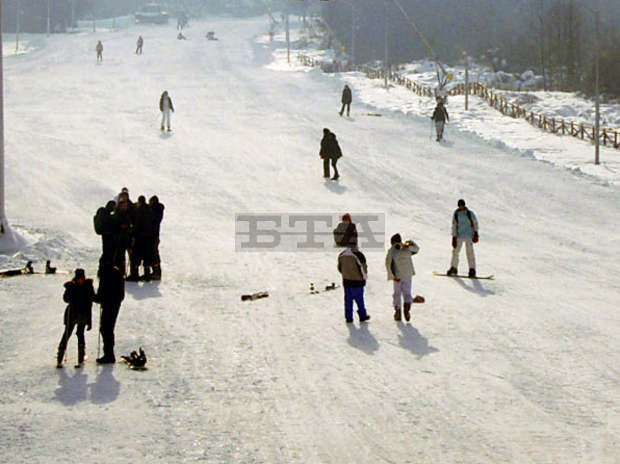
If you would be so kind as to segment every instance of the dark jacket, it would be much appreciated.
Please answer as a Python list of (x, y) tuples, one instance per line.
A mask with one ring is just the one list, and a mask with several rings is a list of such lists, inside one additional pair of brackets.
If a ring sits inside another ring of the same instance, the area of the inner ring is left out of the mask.
[(350, 104), (352, 101), (352, 94), (350, 88), (347, 86), (344, 87), (342, 94), (341, 102), (345, 104)]
[(160, 225), (163, 219), (165, 206), (161, 202), (157, 202), (150, 205), (153, 213), (153, 233), (154, 237), (159, 237), (160, 231)]
[(153, 212), (148, 204), (142, 204), (138, 203), (135, 209), (135, 220), (134, 224), (133, 233), (135, 237), (152, 237), (154, 234), (154, 217)]
[(108, 266), (103, 269), (100, 276), (99, 286), (96, 294), (95, 301), (104, 305), (108, 304), (119, 305), (123, 301), (125, 294), (125, 283), (123, 275), (118, 268)]
[(174, 108), (173, 105), (172, 100), (168, 94), (167, 98), (163, 93), (160, 98), (159, 107), (160, 111), (164, 111), (164, 98), (166, 98), (169, 100), (170, 110), (174, 112)]
[(448, 113), (445, 107), (443, 106), (437, 105), (431, 118), (432, 120), (437, 121), (449, 121), (449, 118)]
[(341, 157), (342, 153), (337, 140), (335, 133), (329, 132), (322, 137), (321, 144), (320, 157), (323, 159), (337, 159)]
[(95, 294), (92, 279), (86, 279), (84, 283), (80, 286), (74, 279), (64, 284), (65, 290), (63, 296), (63, 300), (68, 303), (67, 307), (64, 314), (64, 322), (66, 326), (69, 323), (74, 323), (83, 324), (88, 326), (92, 326), (92, 305), (95, 299)]
[(357, 244), (357, 234), (356, 225), (352, 223), (341, 222), (333, 232), (336, 245), (343, 247), (349, 246)]

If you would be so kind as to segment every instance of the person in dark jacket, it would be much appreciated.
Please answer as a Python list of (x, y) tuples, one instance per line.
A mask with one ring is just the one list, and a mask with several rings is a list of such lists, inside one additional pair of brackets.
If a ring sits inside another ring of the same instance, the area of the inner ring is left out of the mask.
[(92, 324), (92, 306), (95, 296), (92, 279), (86, 279), (84, 270), (80, 268), (75, 270), (74, 278), (70, 281), (64, 284), (65, 290), (63, 296), (63, 300), (68, 304), (65, 310), (64, 317), (64, 321), (65, 329), (58, 347), (57, 358), (57, 367), (63, 367), (63, 360), (68, 340), (77, 324), (77, 329), (76, 333), (78, 340), (78, 366), (83, 363), (85, 356), (85, 344), (84, 329), (91, 330)]
[(164, 214), (164, 204), (160, 203), (157, 196), (153, 195), (149, 200), (149, 205), (153, 213), (153, 265), (152, 280), (161, 280), (161, 261), (159, 252), (160, 234), (160, 227)]
[(115, 219), (116, 240), (115, 241), (116, 247), (113, 262), (125, 275), (126, 265), (126, 252), (132, 253), (131, 242), (135, 207), (130, 200), (128, 193), (120, 192), (114, 215)]
[(94, 300), (101, 305), (100, 331), (103, 342), (103, 356), (95, 361), (100, 364), (115, 363), (114, 347), (115, 341), (114, 330), (120, 307), (125, 295), (123, 274), (119, 268), (115, 266), (110, 262), (103, 263), (103, 265), (99, 274), (99, 286)]
[(136, 54), (142, 54), (143, 42), (144, 42), (142, 37), (143, 36), (139, 35), (136, 45)]
[(323, 159), (324, 175), (325, 179), (330, 177), (330, 170), (329, 166), (330, 162), (334, 170), (334, 175), (332, 180), (336, 180), (339, 178), (339, 174), (336, 165), (339, 158), (343, 156), (335, 134), (331, 132), (328, 128), (323, 128), (323, 137), (321, 141), (321, 147), (319, 155)]
[[(153, 238), (154, 230), (153, 226), (154, 220), (154, 215), (144, 196), (140, 195), (135, 210), (135, 217), (133, 229), (133, 243), (132, 252), (130, 256), (130, 274), (127, 280), (130, 281), (145, 280), (149, 281), (151, 277), (151, 267), (153, 264)], [(140, 265), (144, 266), (144, 275), (140, 278), (138, 274)]]
[(441, 141), (443, 136), (444, 126), (446, 121), (449, 121), (448, 113), (444, 105), (442, 100), (439, 99), (436, 107), (431, 118), (435, 123), (437, 137), (436, 141)]
[(355, 245), (357, 242), (357, 232), (356, 225), (352, 221), (350, 214), (347, 213), (342, 216), (342, 222), (338, 224), (337, 228), (333, 230), (334, 238), (337, 247), (346, 247)]
[(164, 125), (166, 124), (169, 133), (171, 129), (171, 112), (175, 111), (172, 101), (168, 93), (168, 91), (164, 91), (160, 98), (159, 104), (159, 108), (162, 113), (161, 130), (162, 132), (164, 129)]
[(364, 298), (364, 289), (367, 278), (367, 265), (365, 256), (357, 248), (355, 244), (342, 252), (338, 258), (338, 271), (342, 274), (343, 284), (345, 295), (345, 319), (347, 323), (353, 323), (353, 301), (357, 304), (360, 322), (367, 322), (370, 318), (365, 307)]
[(94, 219), (95, 232), (102, 237), (102, 255), (100, 259), (101, 262), (113, 260), (116, 250), (117, 235), (118, 235), (116, 218), (114, 212), (116, 205), (115, 201), (110, 200), (105, 206), (98, 209)]
[(342, 106), (340, 112), (339, 111), (340, 116), (342, 116), (344, 112), (346, 105), (346, 109), (347, 117), (349, 117), (350, 113), (350, 108), (352, 101), (352, 95), (351, 90), (348, 85), (345, 84), (342, 94), (342, 96), (341, 100)]
[(97, 58), (97, 60), (98, 62), (103, 60), (102, 54), (103, 50), (103, 46), (101, 41), (99, 40), (96, 46)]

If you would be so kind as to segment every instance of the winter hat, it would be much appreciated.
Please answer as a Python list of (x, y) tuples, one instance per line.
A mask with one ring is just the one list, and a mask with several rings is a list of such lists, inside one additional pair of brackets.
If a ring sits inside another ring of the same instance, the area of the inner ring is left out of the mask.
[(352, 221), (351, 217), (349, 213), (347, 213), (342, 216), (342, 221), (348, 220), (349, 222), (353, 222)]
[(390, 241), (392, 245), (399, 243), (403, 242), (402, 241), (401, 235), (397, 233), (398, 234), (394, 234), (391, 238)]
[(323, 132), (325, 135), (329, 133), (331, 131), (327, 128), (325, 128), (324, 127)]
[(458, 206), (465, 206), (465, 204), (466, 204), (464, 199), (459, 199), (457, 205)]
[(85, 279), (85, 273), (84, 269), (80, 268), (76, 268), (75, 271), (75, 278), (76, 280), (81, 278), (84, 279)]

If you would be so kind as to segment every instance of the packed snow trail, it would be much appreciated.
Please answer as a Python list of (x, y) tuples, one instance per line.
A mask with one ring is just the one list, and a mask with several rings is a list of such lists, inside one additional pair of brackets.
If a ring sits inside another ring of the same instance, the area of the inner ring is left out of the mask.
[[(402, 116), (366, 117), (367, 109), (353, 102), (352, 120), (338, 117), (340, 85), (316, 73), (280, 73), (264, 69), (271, 51), (252, 39), (267, 28), (265, 19), (216, 19), (191, 24), (187, 41), (176, 41), (174, 27), (135, 27), (124, 31), (51, 37), (46, 48), (6, 61), (7, 213), (15, 229), (31, 240), (31, 246), (15, 258), (0, 257), (4, 268), (26, 255), (41, 260), (48, 256), (63, 270), (83, 266), (93, 276), (101, 244), (92, 227), (93, 212), (126, 185), (132, 196), (157, 194), (166, 207), (161, 246), (163, 281), (159, 284), (129, 284), (117, 326), (117, 357), (143, 345), (149, 358), (148, 371), (134, 372), (121, 365), (95, 367), (97, 323), (87, 335), (88, 364), (81, 370), (54, 368), (54, 355), (62, 330), (62, 276), (28, 276), (0, 280), (0, 460), (14, 462), (367, 462), (612, 463), (617, 458), (619, 426), (619, 341), (617, 258), (620, 195), (615, 187), (605, 187), (449, 132), (445, 145), (429, 141), (428, 125)], [(392, 321), (390, 284), (385, 280), (384, 253), (367, 253), (370, 271), (366, 300), (372, 319), (369, 325), (344, 325), (341, 290), (308, 296), (308, 282), (337, 281), (336, 253), (234, 253), (234, 213), (263, 212), (386, 212), (389, 230), (415, 239), (422, 249), (415, 259), (414, 292), (426, 296), (425, 305), (414, 305), (412, 325)], [(494, 273), (496, 281), (482, 282), (436, 278), (431, 271), (448, 269), (451, 213), (462, 196), (480, 219), (479, 274)], [(323, 182), (318, 149), (323, 126), (336, 132), (344, 153), (339, 183)], [(158, 97), (168, 89), (175, 105), (170, 136), (159, 132)], [(268, 299), (242, 304), (240, 294), (267, 288)], [(100, 38), (104, 43), (103, 64), (96, 65), (94, 46)], [(133, 54), (137, 34), (144, 36), (144, 55)], [(75, 336), (68, 345), (69, 366), (75, 358)], [(204, 31), (215, 30), (220, 41), (206, 42)]]

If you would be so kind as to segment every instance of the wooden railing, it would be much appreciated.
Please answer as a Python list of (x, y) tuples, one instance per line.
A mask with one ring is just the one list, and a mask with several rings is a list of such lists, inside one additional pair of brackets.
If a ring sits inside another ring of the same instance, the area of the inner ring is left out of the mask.
[[(554, 134), (568, 135), (585, 140), (595, 141), (596, 135), (595, 126), (550, 117), (529, 111), (509, 101), (505, 97), (486, 86), (480, 83), (473, 83), (469, 85), (470, 94), (475, 95), (485, 100), (494, 108), (503, 114), (515, 118), (523, 118), (531, 124), (541, 129)], [(434, 88), (422, 85), (393, 71), (388, 70), (388, 80), (398, 85), (404, 86), (415, 94), (421, 96), (433, 97), (437, 94)], [(620, 131), (608, 128), (599, 128), (599, 142), (605, 146), (610, 146), (616, 149), (620, 149)], [(384, 79), (386, 70), (378, 69), (365, 65), (360, 65), (353, 67), (347, 67), (341, 71), (356, 71), (364, 73), (369, 79)], [(319, 66), (322, 70), (325, 63), (302, 54), (298, 54), (298, 59), (303, 65), (312, 67)], [(465, 84), (458, 84), (448, 91), (447, 95), (465, 95)]]

